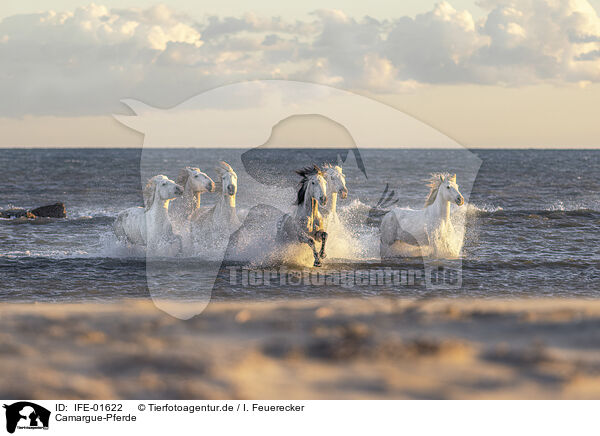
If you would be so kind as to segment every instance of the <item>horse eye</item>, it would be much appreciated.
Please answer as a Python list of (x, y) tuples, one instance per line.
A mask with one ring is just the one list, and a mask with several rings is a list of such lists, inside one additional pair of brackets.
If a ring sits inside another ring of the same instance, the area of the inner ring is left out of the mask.
[(195, 174), (194, 178), (198, 178), (200, 176), (196, 175)]
[(447, 189), (450, 189), (450, 186), (447, 186)]

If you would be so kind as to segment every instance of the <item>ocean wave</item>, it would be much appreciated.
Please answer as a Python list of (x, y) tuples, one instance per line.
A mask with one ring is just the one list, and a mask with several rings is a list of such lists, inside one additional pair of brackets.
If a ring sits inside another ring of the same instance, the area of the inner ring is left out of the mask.
[(556, 201), (549, 205), (536, 208), (509, 209), (505, 209), (501, 206), (486, 204), (481, 205), (472, 203), (467, 204), (467, 213), (471, 213), (484, 216), (501, 215), (550, 215), (554, 214), (559, 216), (562, 211), (567, 216), (585, 215), (596, 214), (600, 213), (600, 204), (593, 202), (568, 202)]
[(468, 203), (464, 205), (466, 206), (467, 214), (471, 213), (478, 214), (483, 213), (481, 214), (489, 213), (489, 214), (501, 211), (504, 211), (503, 207), (490, 204), (479, 204), (479, 205), (472, 203)]
[(592, 269), (596, 269), (600, 268), (600, 262), (592, 259), (570, 258), (556, 259), (552, 260), (528, 258), (514, 258), (507, 260), (498, 260), (494, 261), (463, 258), (462, 268), (468, 271), (491, 271), (514, 270), (523, 270), (543, 268), (554, 269), (559, 270), (564, 268), (568, 268), (581, 270)]
[(82, 250), (74, 250), (70, 251), (66, 250), (45, 250), (16, 250), (0, 253), (0, 258), (7, 259), (43, 258), (56, 260), (69, 259), (82, 259), (96, 256)]
[(475, 215), (482, 217), (494, 217), (498, 218), (503, 217), (507, 218), (511, 217), (528, 218), (549, 218), (558, 219), (568, 217), (578, 217), (594, 219), (600, 219), (600, 211), (588, 208), (584, 208), (568, 210), (564, 210), (547, 208), (548, 209), (502, 209), (494, 211), (477, 210)]
[(44, 225), (48, 224), (69, 225), (81, 225), (88, 226), (91, 224), (100, 224), (109, 225), (113, 222), (115, 218), (111, 216), (100, 215), (98, 216), (84, 216), (61, 218), (49, 218), (45, 217), (31, 218), (27, 218), (23, 217), (19, 218), (0, 218), (0, 224), (11, 225)]
[[(116, 212), (99, 208), (83, 208), (76, 208), (68, 218), (2, 219), (0, 225), (13, 224), (50, 225), (39, 229), (40, 233), (35, 239), (39, 246), (29, 243), (21, 250), (19, 246), (20, 240), (29, 241), (27, 234), (37, 235), (37, 230), (14, 231), (5, 227), (6, 236), (12, 247), (6, 246), (0, 257), (7, 259), (24, 258), (28, 257), (56, 259), (97, 258), (146, 259), (143, 248), (125, 246), (117, 242), (111, 228)], [(486, 222), (486, 218), (494, 218), (487, 221), (492, 225), (499, 225), (516, 220), (524, 222), (544, 219), (556, 226), (577, 226), (585, 223), (594, 225), (600, 218), (600, 211), (588, 207), (591, 203), (570, 203), (556, 202), (544, 207), (513, 209), (487, 203), (468, 203), (463, 207), (453, 206), (454, 216), (459, 222), (467, 224), (464, 237), (467, 245), (477, 243), (479, 230)], [(368, 222), (371, 206), (357, 198), (340, 205), (338, 210), (341, 220), (344, 224), (342, 230), (330, 229), (330, 261), (338, 261), (356, 263), (377, 261), (379, 257), (379, 222)], [(203, 249), (194, 251), (193, 257), (201, 262), (220, 261), (227, 245), (225, 240), (223, 250)], [(251, 244), (247, 258), (254, 260), (269, 251)], [(261, 240), (272, 233), (274, 226), (265, 222), (257, 237)], [(302, 247), (302, 264), (311, 264), (311, 254), (307, 247)], [(240, 210), (243, 222), (248, 210)], [(462, 253), (463, 258), (469, 258), (469, 253)], [(70, 230), (70, 225), (79, 227)]]
[[(593, 200), (585, 201), (565, 201), (557, 200), (548, 205), (539, 208), (523, 209), (506, 209), (502, 206), (489, 203), (470, 202), (466, 203), (464, 207), (459, 207), (453, 204), (452, 206), (453, 212), (464, 210), (468, 214), (472, 213), (477, 214), (490, 214), (508, 212), (506, 213), (517, 212), (572, 212), (585, 211), (600, 212), (600, 201)], [(353, 214), (368, 213), (372, 206), (363, 202), (359, 199), (355, 199), (346, 205), (338, 206), (339, 213)], [(402, 209), (420, 209), (411, 207), (407, 205), (397, 205)]]
[(554, 212), (555, 211), (573, 212), (580, 211), (589, 211), (600, 212), (600, 201), (595, 200), (585, 201), (567, 201), (557, 200), (549, 206), (546, 210)]
[(117, 208), (88, 207), (71, 207), (67, 209), (67, 219), (80, 219), (101, 217), (116, 218), (119, 212), (127, 207)]

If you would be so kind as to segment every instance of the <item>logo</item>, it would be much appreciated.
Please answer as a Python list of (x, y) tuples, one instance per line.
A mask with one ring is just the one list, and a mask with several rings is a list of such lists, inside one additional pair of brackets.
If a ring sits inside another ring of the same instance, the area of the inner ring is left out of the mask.
[[(386, 104), (340, 89), (317, 84), (280, 80), (260, 80), (230, 84), (201, 93), (165, 111), (132, 99), (122, 100), (135, 115), (114, 115), (119, 122), (145, 135), (140, 164), (141, 184), (148, 193), (146, 207), (156, 198), (162, 198), (155, 185), (146, 182), (160, 175), (183, 175), (178, 179), (186, 199), (171, 197), (172, 215), (147, 215), (156, 231), (148, 233), (125, 215), (117, 222), (116, 235), (126, 246), (147, 244), (136, 236), (143, 232), (152, 243), (141, 249), (145, 251), (147, 287), (157, 307), (183, 320), (201, 314), (214, 294), (239, 293), (227, 280), (231, 266), (296, 265), (306, 268), (321, 267), (321, 259), (328, 258), (326, 269), (350, 262), (356, 279), (359, 269), (378, 257), (383, 263), (410, 257), (423, 264), (423, 277), (430, 268), (442, 266), (461, 271), (466, 208), (458, 209), (467, 201), (481, 164), (478, 156), (433, 128)], [(430, 276), (424, 287), (461, 287), (460, 274), (451, 280)], [(197, 170), (195, 177), (212, 183), (199, 185), (189, 178), (189, 170)], [(206, 195), (211, 206), (201, 206), (200, 195)], [(171, 303), (180, 296), (189, 304)], [(204, 172), (214, 168), (215, 181)], [(423, 203), (431, 207), (424, 220)], [(419, 213), (406, 212), (411, 203)], [(417, 202), (415, 186), (419, 186), (420, 197)], [(349, 191), (353, 201), (344, 201)]]
[(16, 429), (48, 429), (50, 416), (51, 412), (45, 408), (34, 403), (25, 401), (21, 401), (8, 405), (2, 405), (6, 410), (6, 429), (10, 434), (14, 433)]

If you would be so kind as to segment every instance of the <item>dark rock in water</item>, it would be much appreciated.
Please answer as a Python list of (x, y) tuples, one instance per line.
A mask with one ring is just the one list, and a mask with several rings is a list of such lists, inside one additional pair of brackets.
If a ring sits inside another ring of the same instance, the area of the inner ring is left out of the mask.
[[(28, 217), (28, 213), (30, 212), (25, 209), (19, 208), (13, 208), (15, 209), (1, 210), (0, 211), (0, 218), (15, 218)], [(32, 215), (31, 217), (36, 217)]]
[(39, 217), (62, 218), (66, 218), (66, 211), (64, 203), (55, 203), (55, 204), (39, 207), (35, 209), (29, 210), (21, 208), (17, 208), (5, 210), (0, 210), (0, 218), (34, 218)]
[(37, 217), (63, 218), (67, 216), (65, 207), (64, 203), (55, 203), (55, 204), (39, 207), (30, 211), (30, 213)]

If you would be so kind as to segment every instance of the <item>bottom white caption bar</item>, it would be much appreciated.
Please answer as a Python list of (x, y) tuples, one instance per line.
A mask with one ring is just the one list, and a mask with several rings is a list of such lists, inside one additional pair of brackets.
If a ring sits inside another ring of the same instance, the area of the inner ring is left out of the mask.
[(25, 436), (33, 430), (46, 430), (43, 434), (72, 435), (105, 435), (110, 432), (152, 435), (161, 435), (167, 432), (178, 434), (201, 434), (206, 431), (216, 434), (258, 434), (262, 435), (301, 434), (370, 434), (411, 434), (480, 435), (533, 434), (558, 435), (597, 432), (596, 418), (600, 405), (597, 401), (578, 402), (573, 401), (261, 401), (55, 401), (4, 400), (1, 424), (7, 432)]

